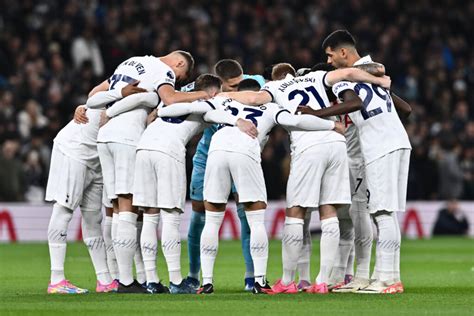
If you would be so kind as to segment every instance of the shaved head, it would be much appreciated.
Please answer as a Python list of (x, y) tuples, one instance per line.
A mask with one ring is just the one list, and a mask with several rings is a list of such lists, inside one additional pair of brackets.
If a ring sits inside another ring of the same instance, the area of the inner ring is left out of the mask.
[(190, 76), (194, 68), (194, 59), (192, 55), (189, 52), (181, 50), (178, 50), (174, 51), (170, 54), (177, 55), (178, 58), (182, 58), (186, 63), (188, 69), (187, 71), (187, 75)]
[(167, 55), (160, 58), (162, 62), (163, 62), (173, 69), (178, 79), (183, 80), (188, 79), (191, 75), (194, 68), (194, 58), (189, 52), (181, 50), (177, 50), (172, 52)]

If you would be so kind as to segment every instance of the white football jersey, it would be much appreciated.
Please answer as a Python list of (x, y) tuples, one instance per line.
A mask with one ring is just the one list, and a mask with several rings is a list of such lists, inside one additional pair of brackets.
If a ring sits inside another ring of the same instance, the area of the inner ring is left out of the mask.
[[(191, 114), (178, 117), (158, 117), (146, 128), (141, 137), (136, 150), (148, 150), (159, 151), (169, 155), (181, 162), (185, 163), (186, 145), (194, 135), (198, 134), (210, 125), (203, 120), (203, 114)], [(193, 101), (196, 102), (204, 102), (202, 101)], [(211, 111), (213, 109), (209, 106)]]
[(97, 137), (99, 129), (100, 114), (102, 110), (88, 109), (85, 113), (90, 121), (86, 124), (76, 124), (73, 120), (60, 130), (54, 140), (55, 145), (57, 145), (61, 152), (67, 156), (80, 162), (86, 164), (89, 168), (96, 169), (100, 166), (97, 148)]
[[(140, 57), (133, 57), (125, 61), (119, 65), (109, 80), (110, 85), (108, 90), (117, 89), (121, 89), (128, 84), (137, 80), (140, 81), (139, 86), (150, 91), (157, 90), (161, 85), (168, 84), (174, 87), (175, 81), (175, 75), (171, 68), (156, 57), (152, 56), (142, 56)], [(109, 122), (100, 129), (98, 137), (98, 142), (113, 142), (136, 146), (146, 126), (146, 120), (149, 110), (147, 107), (139, 107), (111, 118)]]
[(348, 159), (349, 165), (356, 167), (364, 166), (364, 162), (362, 153), (360, 145), (359, 135), (358, 130), (354, 123), (351, 120), (348, 114), (345, 114), (342, 118), (346, 128), (345, 134)]
[[(345, 114), (343, 117), (343, 123), (345, 124), (346, 130), (345, 134), (349, 165), (355, 167), (360, 167), (364, 165), (364, 160), (360, 144), (359, 133), (357, 128), (354, 124), (350, 118), (349, 114)], [(354, 66), (373, 62), (370, 55), (366, 55), (354, 63)], [(342, 101), (338, 99), (339, 103)]]
[[(288, 74), (285, 79), (281, 80), (268, 82), (262, 89), (270, 93), (274, 102), (290, 111), (293, 115), (299, 105), (306, 105), (316, 110), (330, 106), (330, 102), (325, 91), (326, 87), (325, 76), (327, 72), (322, 71), (311, 72), (304, 76), (298, 77), (294, 77)], [(334, 131), (290, 131), (291, 141), (291, 148), (292, 154), (297, 154), (312, 146), (323, 143), (338, 141), (345, 141), (345, 137)], [(331, 120), (336, 121), (336, 117), (332, 117)]]
[(365, 163), (368, 164), (381, 157), (389, 153), (398, 149), (412, 149), (405, 129), (399, 118), (391, 97), (389, 91), (374, 84), (362, 83), (355, 83), (343, 81), (333, 86), (333, 92), (338, 98), (344, 90), (350, 89), (355, 91), (363, 101), (363, 107), (361, 110), (349, 113), (349, 117), (356, 126), (358, 130), (361, 148)]
[(213, 136), (210, 144), (209, 153), (217, 150), (235, 152), (241, 153), (249, 156), (253, 159), (259, 162), (261, 161), (261, 151), (268, 139), (268, 135), (273, 127), (278, 123), (277, 119), (280, 112), (288, 112), (288, 110), (274, 103), (269, 103), (258, 106), (250, 106), (242, 104), (232, 99), (216, 98), (210, 100), (216, 107), (223, 106), (226, 110), (231, 112), (236, 117), (252, 121), (256, 125), (258, 132), (258, 138), (252, 138), (248, 135), (240, 131), (238, 127), (232, 126), (221, 125), (218, 130)]

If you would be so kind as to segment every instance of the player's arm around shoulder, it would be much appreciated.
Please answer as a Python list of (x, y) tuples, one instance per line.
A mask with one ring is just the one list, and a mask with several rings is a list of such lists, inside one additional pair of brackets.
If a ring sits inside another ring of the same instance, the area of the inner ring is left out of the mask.
[(375, 62), (369, 62), (371, 63), (366, 63), (358, 65), (355, 65), (352, 67), (360, 69), (369, 73), (375, 76), (380, 77), (384, 76), (385, 74), (385, 67), (383, 64)]
[[(76, 107), (73, 119), (75, 123), (82, 124), (87, 124), (88, 122), (88, 118), (86, 114), (87, 108), (88, 107), (84, 104), (85, 105), (80, 105)], [(108, 90), (110, 85), (108, 80), (105, 80), (96, 86), (89, 92), (88, 97), (89, 98), (95, 95), (96, 93)]]
[(246, 105), (254, 105), (252, 106), (268, 103), (273, 101), (273, 98), (270, 92), (263, 88), (259, 91), (248, 91), (228, 92), (224, 92), (219, 94), (218, 96), (229, 98)]
[(210, 97), (206, 91), (200, 91), (186, 92), (176, 91), (173, 85), (169, 84), (163, 84), (158, 87), (157, 91), (159, 96), (161, 100), (164, 104), (168, 105), (185, 102), (192, 102), (201, 99), (207, 99)]
[[(94, 93), (93, 95), (89, 94), (90, 96), (86, 103), (87, 108), (99, 109), (106, 106), (108, 104), (116, 101), (123, 98), (131, 95), (137, 93), (147, 92), (147, 90), (143, 88), (137, 86), (140, 81), (136, 81), (127, 85), (121, 89), (99, 90), (95, 88), (100, 87), (102, 89), (106, 87), (104, 82), (98, 86), (93, 89)], [(107, 89), (108, 89), (108, 82), (107, 84)]]
[(332, 106), (317, 110), (311, 108), (306, 106), (299, 106), (296, 113), (307, 114), (317, 116), (323, 118), (351, 113), (362, 109), (363, 103), (361, 99), (353, 90), (348, 87), (343, 90), (337, 91), (336, 87), (344, 82), (341, 82), (336, 85), (333, 88), (335, 94), (342, 102)]
[(291, 130), (321, 131), (328, 130), (334, 130), (340, 133), (340, 129), (345, 127), (343, 125), (333, 121), (319, 118), (319, 117), (312, 115), (302, 115), (298, 114), (296, 115), (292, 114), (286, 109), (279, 107), (279, 111), (276, 112), (274, 119), (276, 123), (285, 127)]
[(327, 72), (324, 78), (324, 84), (330, 87), (343, 80), (355, 82), (366, 82), (375, 84), (385, 88), (389, 89), (391, 84), (391, 80), (389, 76), (377, 77), (372, 75), (360, 69), (354, 68), (343, 68)]
[(108, 108), (105, 112), (108, 118), (111, 118), (123, 113), (130, 111), (140, 106), (144, 106), (150, 108), (155, 108), (159, 102), (159, 98), (155, 92), (142, 92), (140, 93), (135, 93), (127, 96), (118, 101)]
[(213, 100), (204, 100), (206, 101), (183, 102), (176, 103), (171, 105), (160, 107), (158, 110), (158, 116), (163, 117), (175, 117), (192, 114), (204, 114), (209, 111), (216, 109), (215, 105), (211, 101)]

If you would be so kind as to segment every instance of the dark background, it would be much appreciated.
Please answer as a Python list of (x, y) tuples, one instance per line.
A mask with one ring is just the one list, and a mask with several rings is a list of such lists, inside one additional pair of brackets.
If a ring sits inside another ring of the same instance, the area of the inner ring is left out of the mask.
[[(290, 62), (296, 67), (308, 67), (325, 60), (321, 45), (323, 39), (335, 29), (346, 28), (356, 37), (360, 54), (370, 54), (374, 60), (384, 63), (395, 91), (411, 103), (414, 111), (405, 124), (413, 147), (409, 179), (408, 199), (461, 199), (474, 200), (474, 107), (474, 66), (473, 33), (474, 1), (399, 1), (395, 0), (373, 1), (262, 1), (20, 1), (0, 0), (0, 201), (41, 201), (47, 178), (52, 141), (57, 132), (70, 120), (75, 106), (84, 103), (91, 88), (111, 75), (117, 65), (130, 56), (151, 54), (161, 56), (175, 49), (190, 50), (196, 61), (195, 75), (212, 71), (212, 67), (220, 58), (234, 58), (240, 61), (248, 74), (263, 74), (267, 66), (277, 62)], [(284, 197), (289, 165), (289, 140), (284, 130), (276, 129), (263, 153), (263, 166), (266, 178), (269, 200)], [(191, 169), (191, 159), (196, 140), (189, 146), (188, 173)]]

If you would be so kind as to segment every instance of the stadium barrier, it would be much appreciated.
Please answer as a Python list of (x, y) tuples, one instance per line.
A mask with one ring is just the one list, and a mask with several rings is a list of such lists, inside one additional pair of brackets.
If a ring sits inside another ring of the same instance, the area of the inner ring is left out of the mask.
[[(35, 241), (42, 242), (47, 241), (47, 229), (52, 208), (51, 204), (44, 204), (36, 205), (20, 203), (0, 203), (0, 242), (26, 242)], [(400, 226), (403, 234), (409, 238), (430, 238), (439, 210), (444, 207), (445, 202), (435, 202), (417, 201), (407, 203), (407, 211), (399, 214)], [(273, 201), (268, 203), (268, 208), (266, 214), (266, 225), (269, 238), (281, 239), (282, 230), (285, 217), (285, 201)], [(229, 203), (220, 234), (222, 239), (238, 239), (240, 235), (240, 223), (236, 212), (234, 203)], [(70, 224), (68, 234), (68, 240), (82, 240), (80, 225), (80, 212), (76, 211)], [(460, 202), (459, 205), (462, 211), (467, 217), (470, 224), (469, 236), (474, 238), (474, 202)], [(191, 210), (191, 204), (187, 202), (180, 229), (182, 238), (186, 240)], [(314, 232), (318, 232), (320, 228), (320, 223), (318, 214), (313, 213), (310, 229)]]

